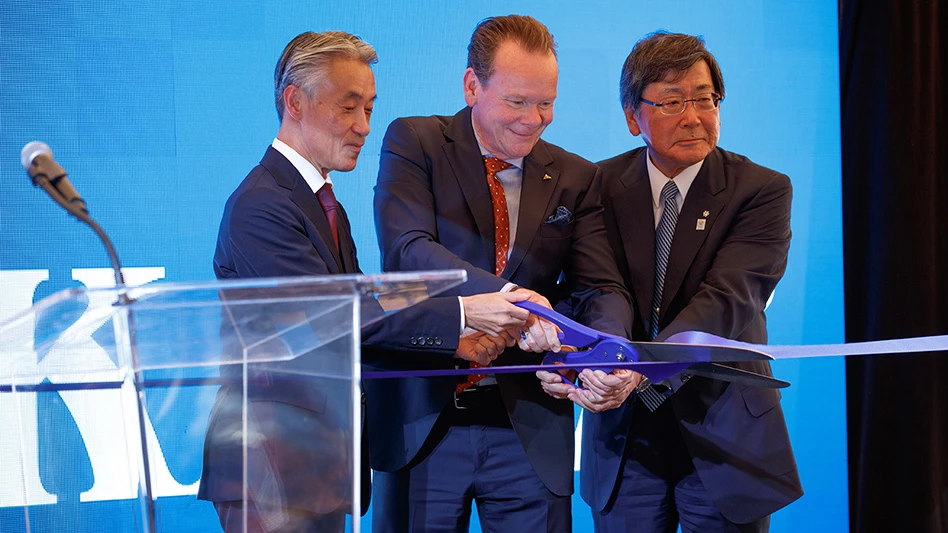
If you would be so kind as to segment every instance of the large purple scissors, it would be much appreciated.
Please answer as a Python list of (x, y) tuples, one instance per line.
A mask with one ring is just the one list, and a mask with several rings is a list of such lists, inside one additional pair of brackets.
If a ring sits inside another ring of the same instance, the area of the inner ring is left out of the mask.
[[(767, 376), (723, 365), (718, 363), (746, 361), (770, 361), (774, 358), (766, 353), (743, 347), (665, 342), (633, 342), (621, 337), (601, 332), (578, 323), (555, 311), (529, 301), (524, 301), (515, 304), (560, 327), (559, 339), (563, 345), (575, 347), (578, 351), (548, 352), (543, 359), (543, 364), (551, 366), (565, 364), (573, 368), (599, 369), (608, 372), (616, 368), (626, 368), (645, 375), (652, 383), (658, 383), (678, 374), (685, 374), (761, 387), (778, 388), (788, 387), (790, 383)], [(564, 383), (571, 383), (564, 377)]]

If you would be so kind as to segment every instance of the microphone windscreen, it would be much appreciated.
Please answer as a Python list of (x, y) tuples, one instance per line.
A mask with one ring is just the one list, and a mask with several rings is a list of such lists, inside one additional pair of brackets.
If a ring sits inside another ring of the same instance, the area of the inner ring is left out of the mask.
[(35, 158), (40, 155), (45, 155), (51, 159), (52, 159), (52, 151), (48, 145), (40, 141), (32, 141), (24, 146), (21, 152), (21, 162), (24, 168), (27, 169), (31, 166)]

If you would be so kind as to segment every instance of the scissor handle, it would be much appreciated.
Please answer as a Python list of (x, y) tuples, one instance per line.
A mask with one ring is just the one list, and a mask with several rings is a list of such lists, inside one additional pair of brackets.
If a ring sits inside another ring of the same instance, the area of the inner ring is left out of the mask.
[(561, 343), (578, 347), (583, 347), (588, 346), (606, 337), (603, 333), (578, 323), (551, 309), (530, 301), (522, 301), (514, 304), (525, 309), (538, 316), (545, 319), (558, 326), (563, 333), (559, 336)]

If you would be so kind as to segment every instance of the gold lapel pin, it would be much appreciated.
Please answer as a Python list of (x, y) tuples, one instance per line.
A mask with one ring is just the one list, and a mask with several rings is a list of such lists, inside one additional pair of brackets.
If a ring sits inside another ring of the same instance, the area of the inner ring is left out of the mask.
[(545, 181), (550, 180), (553, 178), (548, 174), (544, 174), (543, 179)]
[(702, 214), (704, 217), (708, 217), (710, 213), (708, 210), (704, 210)]

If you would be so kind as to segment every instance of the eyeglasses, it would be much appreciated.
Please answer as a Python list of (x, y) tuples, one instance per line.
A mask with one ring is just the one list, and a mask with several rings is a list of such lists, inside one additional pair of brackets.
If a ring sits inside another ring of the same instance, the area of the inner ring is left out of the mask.
[(644, 99), (640, 99), (641, 102), (658, 108), (665, 115), (677, 115), (683, 113), (688, 102), (693, 102), (696, 111), (712, 111), (718, 107), (723, 98), (715, 93), (709, 93), (696, 96), (697, 97), (690, 99), (683, 99), (679, 97), (673, 97), (665, 99), (657, 103)]

